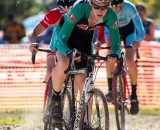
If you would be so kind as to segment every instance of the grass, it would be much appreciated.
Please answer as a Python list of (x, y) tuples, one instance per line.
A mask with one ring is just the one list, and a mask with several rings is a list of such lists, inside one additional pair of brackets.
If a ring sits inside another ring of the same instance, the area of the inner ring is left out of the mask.
[[(36, 112), (41, 112), (39, 111), (34, 111), (34, 112), (32, 111), (28, 111), (24, 110), (26, 111), (20, 110), (22, 111), (15, 111), (4, 113), (6, 112), (0, 113), (0, 125), (4, 125), (7, 124), (5, 125), (20, 124), (25, 124), (26, 122), (26, 121), (23, 114), (28, 115), (30, 115), (30, 113), (34, 113), (33, 116), (35, 113)], [(140, 108), (140, 114), (147, 115), (160, 115), (160, 108), (155, 109), (153, 108)], [(110, 113), (114, 113), (114, 109), (113, 107), (109, 107), (109, 111)], [(38, 121), (41, 120), (40, 118)]]
[(2, 125), (6, 124), (4, 125), (18, 124), (24, 124), (24, 119), (23, 121), (22, 117), (18, 116), (11, 116), (7, 115), (9, 116), (4, 116), (0, 117), (0, 125), (4, 124)]

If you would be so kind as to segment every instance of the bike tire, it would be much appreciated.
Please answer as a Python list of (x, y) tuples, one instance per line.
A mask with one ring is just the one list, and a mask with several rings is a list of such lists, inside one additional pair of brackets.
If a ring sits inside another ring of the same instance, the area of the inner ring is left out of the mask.
[(62, 103), (61, 107), (62, 105), (63, 120), (63, 128), (66, 130), (70, 130), (74, 127), (70, 124), (73, 124), (70, 122), (72, 122), (71, 118), (73, 113), (71, 105), (72, 105), (71, 99), (71, 95), (70, 90), (69, 88), (65, 88), (62, 92), (62, 96), (61, 94), (62, 98)]
[(117, 129), (120, 130), (125, 130), (125, 106), (124, 91), (124, 81), (122, 76), (120, 75), (116, 75), (118, 76), (114, 76), (113, 81), (114, 79), (113, 84), (113, 103), (115, 107), (115, 114)]
[(52, 96), (52, 89), (53, 91), (52, 86), (52, 78), (50, 78), (47, 85), (48, 85), (49, 89), (48, 87), (48, 93), (46, 101), (46, 105), (44, 111), (44, 115), (43, 119), (44, 125), (44, 130), (51, 130), (51, 118), (49, 110)]
[[(91, 129), (102, 130), (109, 130), (109, 114), (108, 105), (105, 97), (103, 93), (100, 89), (93, 87), (95, 88), (91, 88), (88, 93), (89, 93), (89, 97), (88, 104), (88, 106), (91, 101), (92, 103), (91, 120), (90, 125)], [(85, 109), (83, 113), (83, 117), (82, 119), (84, 119), (84, 114), (85, 116)], [(81, 125), (81, 126), (85, 126), (84, 125), (84, 120), (83, 121)], [(85, 130), (85, 128), (83, 127), (84, 130)], [(86, 130), (87, 129), (89, 128), (86, 128)]]

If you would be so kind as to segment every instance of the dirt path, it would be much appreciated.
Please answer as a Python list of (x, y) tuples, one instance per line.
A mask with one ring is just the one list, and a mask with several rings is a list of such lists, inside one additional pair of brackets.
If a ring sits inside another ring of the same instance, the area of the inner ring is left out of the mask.
[[(160, 130), (160, 115), (149, 115), (139, 114), (135, 116), (127, 115), (126, 113), (126, 130)], [(0, 125), (0, 130), (43, 130), (42, 115), (43, 114), (37, 113), (31, 114), (25, 114), (21, 115), (25, 121), (25, 124), (23, 125)], [(116, 127), (114, 114), (110, 114), (110, 130), (117, 130)]]

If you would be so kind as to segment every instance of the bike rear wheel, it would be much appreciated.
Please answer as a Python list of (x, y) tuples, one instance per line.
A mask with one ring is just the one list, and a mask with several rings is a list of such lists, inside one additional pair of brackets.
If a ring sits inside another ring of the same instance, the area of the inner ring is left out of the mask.
[(124, 91), (124, 87), (125, 83), (123, 82), (125, 82), (124, 77), (123, 77), (120, 75), (116, 76), (114, 76), (113, 81), (113, 101), (115, 108), (115, 115), (117, 127), (118, 130), (125, 130), (125, 106)]
[[(109, 130), (109, 116), (108, 105), (106, 101), (106, 99), (103, 93), (100, 89), (93, 87), (95, 88), (91, 88), (89, 91), (88, 109), (88, 111), (89, 115), (88, 113), (89, 118), (88, 116), (89, 123), (89, 127), (91, 127), (91, 129), (102, 130)], [(84, 125), (84, 121), (82, 125)], [(83, 115), (85, 115), (84, 113)], [(83, 119), (85, 119), (84, 117)]]
[(47, 85), (48, 85), (48, 93), (46, 101), (46, 105), (44, 109), (44, 115), (43, 119), (44, 125), (44, 130), (51, 130), (51, 118), (49, 110), (50, 105), (52, 96), (52, 79), (50, 78)]
[(52, 93), (53, 95), (52, 89), (53, 91), (52, 86), (53, 86), (52, 83), (52, 78), (50, 78), (48, 82), (48, 93), (46, 101), (46, 105), (44, 111), (44, 116), (43, 120), (44, 124), (44, 130), (53, 130), (58, 127), (57, 126), (61, 128), (61, 129), (70, 130), (71, 126), (70, 127), (71, 121), (71, 111), (72, 113), (71, 104), (71, 95), (69, 89), (68, 87), (67, 89), (67, 87), (63, 89), (61, 96), (61, 102), (63, 117), (62, 126), (59, 126), (59, 123), (58, 125), (53, 123), (52, 121), (52, 117), (51, 117), (52, 115), (50, 113), (50, 106), (52, 98)]

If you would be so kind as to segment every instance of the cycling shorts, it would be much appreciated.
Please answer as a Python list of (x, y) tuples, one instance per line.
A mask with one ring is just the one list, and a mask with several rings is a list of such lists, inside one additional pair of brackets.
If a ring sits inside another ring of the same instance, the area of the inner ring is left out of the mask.
[(136, 30), (134, 26), (132, 19), (131, 22), (127, 25), (123, 27), (121, 27), (120, 26), (119, 31), (121, 38), (124, 42), (124, 46), (128, 46), (132, 45), (133, 42), (136, 41)]

